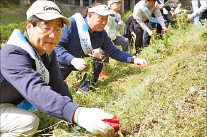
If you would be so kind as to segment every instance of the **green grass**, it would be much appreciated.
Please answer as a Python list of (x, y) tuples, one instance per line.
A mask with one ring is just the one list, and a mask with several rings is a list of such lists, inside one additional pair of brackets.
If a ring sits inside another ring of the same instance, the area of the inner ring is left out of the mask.
[[(204, 26), (196, 26), (192, 24), (186, 25), (182, 28), (176, 29), (169, 27), (168, 32), (169, 36), (167, 44), (160, 40), (152, 40), (150, 45), (144, 49), (138, 57), (146, 59), (148, 63), (148, 67), (141, 69), (133, 64), (129, 64), (120, 62), (110, 59), (110, 62), (104, 69), (108, 76), (98, 80), (95, 92), (89, 92), (85, 94), (75, 94), (79, 84), (75, 78), (75, 73), (72, 73), (67, 79), (68, 84), (70, 87), (75, 103), (79, 104), (85, 107), (96, 107), (105, 110), (106, 112), (116, 114), (119, 119), (122, 126), (118, 135), (129, 136), (154, 136), (158, 137), (163, 136), (167, 136), (171, 137), (178, 136), (186, 137), (193, 136), (206, 137), (206, 81), (206, 34), (206, 21)], [(62, 128), (60, 123), (60, 127), (57, 127), (58, 130), (54, 130), (54, 136), (94, 136), (82, 129), (78, 129), (79, 133), (67, 128)], [(49, 121), (54, 118), (49, 118), (48, 121)]]
[[(72, 73), (67, 79), (68, 84), (74, 99), (74, 102), (85, 107), (96, 107), (105, 110), (106, 112), (115, 114), (120, 119), (121, 127), (119, 135), (128, 136), (145, 137), (152, 136), (159, 137), (166, 136), (172, 137), (177, 136), (188, 137), (190, 136), (203, 137), (207, 136), (206, 129), (206, 62), (206, 58), (207, 22), (205, 21), (203, 26), (197, 26), (179, 21), (178, 28), (176, 29), (169, 27), (168, 32), (169, 36), (166, 41), (158, 40), (152, 38), (149, 46), (144, 48), (142, 52), (137, 57), (143, 58), (147, 60), (148, 64), (146, 68), (141, 69), (133, 64), (128, 64), (110, 59), (110, 63), (103, 69), (109, 76), (99, 79), (95, 86), (96, 90), (85, 94), (76, 94), (75, 91), (77, 90), (79, 83), (75, 77), (75, 73)], [(95, 136), (80, 128), (70, 129), (68, 123), (43, 113), (38, 110), (33, 111), (40, 119), (40, 125), (39, 130), (35, 136), (40, 136), (45, 133), (59, 137), (62, 136)], [(132, 49), (132, 53), (134, 53), (135, 49)], [(63, 14), (70, 14), (66, 12)]]

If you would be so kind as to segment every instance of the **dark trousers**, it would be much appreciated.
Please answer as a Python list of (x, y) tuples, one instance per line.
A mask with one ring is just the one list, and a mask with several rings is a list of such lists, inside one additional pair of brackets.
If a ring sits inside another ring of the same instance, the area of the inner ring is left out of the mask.
[[(102, 63), (101, 59), (95, 58), (93, 58), (93, 65), (94, 69), (93, 78), (90, 80), (86, 80), (87, 76), (88, 75), (84, 74), (83, 78), (79, 87), (79, 89), (80, 89), (86, 92), (91, 89), (92, 89), (92, 88), (97, 80), (98, 80), (99, 76), (100, 73), (103, 67), (103, 63)], [(60, 63), (59, 62), (59, 66), (64, 79), (66, 79), (71, 72), (73, 71), (77, 71), (79, 70), (75, 69), (73, 65), (64, 65)]]
[[(136, 34), (136, 35), (135, 45), (136, 53), (139, 53), (141, 48), (143, 48), (148, 45), (149, 45), (151, 37), (151, 35), (150, 37), (146, 31), (144, 35), (144, 31), (141, 27), (140, 25), (139, 27), (138, 27), (134, 30)], [(149, 24), (147, 21), (146, 23), (147, 27)], [(144, 41), (143, 38), (143, 34), (144, 36)], [(150, 29), (150, 26), (149, 27)]]

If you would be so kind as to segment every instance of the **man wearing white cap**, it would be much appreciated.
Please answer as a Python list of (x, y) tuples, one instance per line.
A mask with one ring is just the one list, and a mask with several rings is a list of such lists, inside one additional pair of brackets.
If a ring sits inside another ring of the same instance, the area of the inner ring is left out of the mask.
[[(63, 31), (63, 24), (69, 26), (70, 24), (69, 20), (65, 17), (61, 15), (61, 12), (57, 5), (51, 1), (35, 1), (27, 12), (26, 30), (24, 34), (19, 30), (15, 29), (9, 39), (7, 44), (1, 49), (0, 54), (0, 116), (1, 120), (0, 129), (0, 137), (32, 136), (38, 128), (39, 124), (39, 119), (36, 115), (29, 111), (27, 111), (32, 105), (36, 107), (40, 110), (48, 114), (78, 125), (84, 128), (88, 131), (95, 134), (112, 134), (118, 131), (120, 126), (119, 124), (119, 120), (115, 115), (109, 114), (100, 109), (94, 108), (84, 108), (74, 103), (67, 85), (64, 81), (61, 74), (54, 49), (58, 42)], [(24, 101), (22, 108), (15, 107), (22, 101)]]
[[(127, 53), (123, 52), (116, 48), (109, 37), (104, 29), (107, 23), (108, 15), (114, 16), (114, 14), (108, 9), (107, 5), (101, 3), (95, 2), (86, 10), (83, 18), (81, 14), (76, 14), (69, 18), (70, 22), (71, 22), (71, 26), (64, 26), (64, 30), (59, 42), (55, 50), (62, 74), (64, 79), (73, 71), (83, 70), (87, 65), (83, 58), (88, 56), (94, 49), (100, 48), (111, 57), (116, 60), (124, 62), (133, 63), (141, 67), (145, 67), (147, 64), (145, 60), (143, 59), (133, 57)], [(102, 61), (98, 58), (94, 58), (93, 64), (94, 68), (93, 79), (89, 81), (86, 80), (86, 74), (81, 82), (81, 83), (77, 93), (85, 92), (89, 91), (99, 77), (99, 75), (103, 67)]]

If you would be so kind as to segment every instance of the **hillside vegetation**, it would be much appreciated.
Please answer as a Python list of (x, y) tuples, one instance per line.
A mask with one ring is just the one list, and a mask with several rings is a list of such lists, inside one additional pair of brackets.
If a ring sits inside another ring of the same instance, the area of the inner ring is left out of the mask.
[[(206, 98), (206, 58), (207, 22), (205, 19), (202, 26), (197, 26), (181, 21), (180, 21), (175, 29), (169, 26), (167, 35), (164, 36), (164, 40), (151, 39), (151, 44), (143, 49), (143, 50), (137, 57), (146, 59), (148, 63), (147, 67), (141, 69), (133, 64), (131, 64), (120, 62), (110, 59), (110, 63), (106, 65), (104, 69), (108, 76), (98, 80), (97, 84), (95, 86), (95, 91), (82, 94), (76, 94), (75, 91), (77, 90), (79, 83), (75, 77), (75, 73), (72, 73), (67, 79), (67, 83), (74, 98), (74, 102), (83, 106), (84, 107), (96, 107), (105, 110), (106, 112), (115, 114), (120, 119), (121, 127), (119, 132), (113, 136), (147, 137), (151, 136), (156, 137), (173, 137), (177, 136), (184, 137), (188, 137), (192, 136), (199, 137), (203, 137), (207, 136)], [(40, 118), (40, 125), (39, 129), (34, 136), (54, 136), (58, 137), (79, 136), (95, 136), (76, 126), (73, 128), (69, 128), (73, 125), (43, 113), (37, 109), (33, 112)], [(132, 53), (135, 52), (133, 48)], [(168, 34), (169, 38), (166, 37)]]
[[(76, 94), (75, 91), (77, 90), (79, 82), (75, 78), (75, 73), (73, 73), (66, 79), (74, 98), (74, 102), (86, 107), (96, 107), (101, 108), (110, 113), (116, 114), (119, 119), (122, 126), (118, 134), (113, 136), (147, 136), (165, 136), (169, 137), (180, 136), (190, 137), (188, 136), (205, 137), (206, 135), (206, 73), (206, 42), (207, 38), (206, 21), (205, 24), (201, 26), (196, 26), (192, 24), (179, 24), (180, 28), (176, 29), (169, 27), (168, 31), (169, 37), (166, 44), (164, 40), (151, 40), (151, 44), (142, 51), (138, 56), (147, 60), (148, 64), (147, 68), (141, 69), (133, 64), (129, 64), (120, 62), (110, 59), (110, 63), (104, 68), (106, 73), (110, 76), (99, 79), (94, 92), (89, 92), (85, 94)], [(44, 113), (44, 120), (42, 124), (46, 127), (49, 126), (48, 121), (54, 120), (53, 124), (59, 121), (63, 123), (61, 125), (59, 122), (56, 130), (52, 127), (53, 132), (49, 132), (55, 136), (94, 136), (84, 130), (77, 127), (74, 129), (69, 129), (65, 122), (49, 117), (45, 119), (46, 115)]]

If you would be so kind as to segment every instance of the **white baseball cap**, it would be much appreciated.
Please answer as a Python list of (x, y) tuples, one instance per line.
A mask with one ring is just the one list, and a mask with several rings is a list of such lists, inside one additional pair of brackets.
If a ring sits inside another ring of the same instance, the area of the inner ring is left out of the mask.
[(67, 18), (62, 15), (60, 10), (59, 8), (54, 2), (45, 0), (38, 0), (36, 1), (35, 1), (27, 11), (26, 16), (27, 14), (27, 20), (34, 15), (43, 20), (51, 20), (59, 18), (62, 19), (63, 23), (69, 26), (70, 26), (70, 22)]
[(88, 13), (92, 13), (93, 12), (103, 16), (111, 15), (109, 16), (115, 17), (115, 13), (111, 10), (109, 10), (108, 6), (103, 4), (104, 5), (98, 5), (94, 7), (88, 9)]
[(123, 0), (109, 0), (108, 2), (108, 6), (109, 8), (111, 4), (115, 2), (119, 2), (121, 5), (122, 1)]

